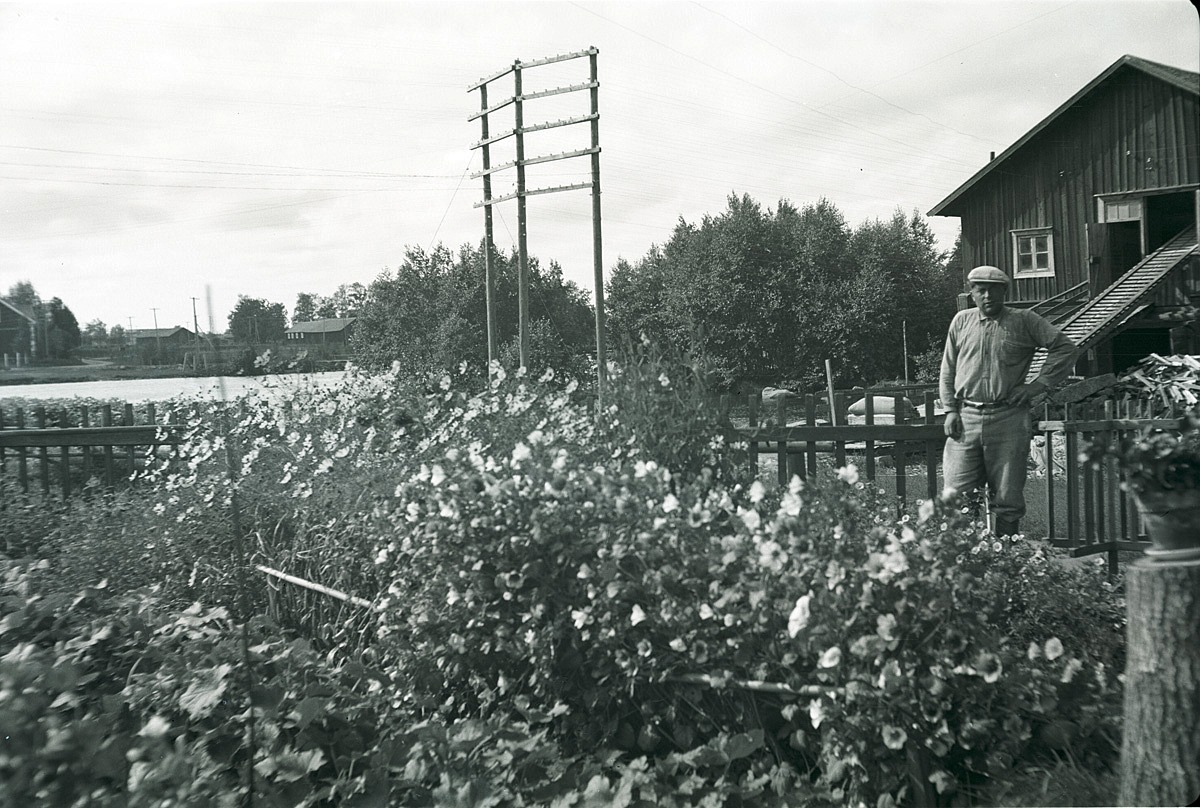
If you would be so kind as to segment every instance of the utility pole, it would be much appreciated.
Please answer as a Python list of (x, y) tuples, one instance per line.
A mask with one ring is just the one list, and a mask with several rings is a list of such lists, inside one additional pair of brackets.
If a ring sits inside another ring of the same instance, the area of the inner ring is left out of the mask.
[(196, 306), (197, 302), (197, 297), (191, 297), (193, 310), (194, 332), (194, 343), (193, 370), (198, 370), (199, 362), (200, 343), (201, 339)]
[[(481, 109), (467, 120), (482, 119), (482, 139), (470, 148), (483, 148), (483, 170), (472, 175), (472, 179), (484, 178), (484, 199), (474, 206), (485, 208), (485, 282), (491, 284), (492, 206), (516, 198), (518, 207), (518, 304), (520, 361), (523, 367), (528, 367), (528, 264), (526, 210), (526, 198), (532, 195), (589, 188), (593, 191), (593, 252), (596, 293), (596, 329), (598, 393), (602, 398), (606, 377), (606, 353), (604, 331), (603, 272), (600, 221), (597, 49), (593, 47), (587, 50), (528, 62), (515, 61), (512, 66), (469, 87), (468, 92), (481, 91)], [(591, 124), (591, 147), (581, 150), (527, 158), (525, 154), (525, 134), (585, 122)], [(586, 57), (590, 60), (590, 79), (584, 83), (526, 94), (523, 89), (523, 71), (535, 67)], [(591, 155), (591, 178), (589, 182), (530, 190), (526, 186), (525, 166)], [(583, 90), (590, 90), (591, 103), (590, 114), (526, 126), (524, 118), (524, 103), (531, 100)], [(516, 158), (513, 163), (491, 166), (489, 146), (510, 137), (515, 137)], [(499, 197), (492, 197), (491, 174), (516, 167), (516, 192)], [(510, 104), (514, 105), (514, 127), (510, 132), (492, 135), (487, 117)], [(487, 94), (488, 85), (504, 77), (513, 73), (514, 93), (511, 97), (489, 105)], [(489, 287), (488, 306), (488, 324), (495, 323), (494, 300)], [(489, 341), (489, 362), (494, 356), (494, 349)], [(493, 339), (490, 324), (489, 339)]]
[(129, 324), (129, 328), (128, 337), (130, 345), (136, 348), (136, 339), (133, 332), (132, 315), (127, 318)]
[(155, 365), (160, 361), (161, 353), (161, 338), (158, 331), (157, 314), (157, 308), (152, 307), (153, 319), (155, 331)]

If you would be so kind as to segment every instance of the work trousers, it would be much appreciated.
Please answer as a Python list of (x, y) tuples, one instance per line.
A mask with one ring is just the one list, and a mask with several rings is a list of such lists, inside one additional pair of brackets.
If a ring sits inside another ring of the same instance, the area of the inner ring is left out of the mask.
[(943, 455), (944, 486), (965, 494), (987, 486), (991, 510), (998, 522), (1015, 523), (1023, 517), (1026, 509), (1024, 495), (1032, 431), (1031, 414), (1028, 407), (1020, 406), (981, 410), (965, 406), (960, 411), (962, 430), (961, 440), (947, 438)]

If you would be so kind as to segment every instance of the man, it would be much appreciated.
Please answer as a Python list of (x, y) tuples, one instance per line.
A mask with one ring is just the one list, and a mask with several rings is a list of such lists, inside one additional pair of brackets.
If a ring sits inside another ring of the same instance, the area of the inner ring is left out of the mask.
[[(1075, 344), (1058, 329), (1033, 311), (1005, 307), (1010, 277), (994, 266), (978, 266), (967, 275), (975, 308), (958, 312), (949, 328), (940, 371), (940, 397), (946, 409), (943, 467), (945, 486), (965, 493), (988, 485), (996, 535), (1013, 535), (1019, 532), (1019, 522), (1025, 512), (1024, 490), (1032, 429), (1030, 405), (1033, 398), (1062, 381), (1069, 373), (1075, 357)], [(1024, 383), (1037, 347), (1048, 349), (1048, 356), (1036, 380)]]

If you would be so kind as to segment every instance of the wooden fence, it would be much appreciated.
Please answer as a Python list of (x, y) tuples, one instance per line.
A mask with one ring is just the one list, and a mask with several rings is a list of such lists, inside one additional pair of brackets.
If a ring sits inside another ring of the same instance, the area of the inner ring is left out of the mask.
[[(750, 471), (760, 477), (762, 456), (775, 456), (777, 482), (785, 485), (794, 474), (804, 478), (823, 468), (828, 471), (854, 463), (865, 478), (878, 485), (894, 476), (893, 493), (898, 513), (912, 507), (911, 498), (932, 498), (940, 494), (944, 413), (936, 406), (933, 392), (927, 389), (914, 415), (893, 393), (892, 412), (883, 424), (875, 411), (880, 391), (835, 391), (832, 419), (827, 395), (796, 396), (763, 408), (757, 395), (740, 400), (723, 397), (720, 405), (727, 418), (727, 438), (748, 442)], [(1080, 454), (1093, 440), (1107, 443), (1149, 428), (1176, 430), (1184, 425), (1179, 411), (1152, 411), (1148, 402), (1127, 398), (1060, 405), (1043, 405), (1037, 413), (1031, 457), (1032, 470), (1026, 488), (1027, 516), (1023, 523), (1030, 535), (1045, 536), (1052, 545), (1066, 549), (1075, 557), (1106, 553), (1110, 569), (1115, 571), (1120, 551), (1142, 551), (1149, 541), (1132, 497), (1121, 488), (1121, 474), (1114, 458), (1094, 467), (1079, 460)], [(862, 416), (850, 414), (846, 402), (863, 400)]]
[[(922, 385), (924, 391), (920, 406), (912, 410), (910, 401), (893, 388), (886, 390), (859, 389), (835, 392), (831, 409), (828, 396), (808, 395), (782, 398), (764, 408), (756, 394), (744, 398), (745, 418), (738, 417), (741, 402), (724, 396), (720, 407), (728, 415), (728, 438), (748, 442), (751, 473), (758, 477), (762, 455), (775, 455), (777, 478), (782, 486), (795, 475), (805, 478), (818, 472), (821, 466), (840, 469), (852, 461), (868, 480), (879, 483), (883, 467), (888, 468), (888, 478), (894, 476), (894, 492), (898, 509), (903, 510), (909, 501), (909, 477), (916, 475), (920, 494), (929, 499), (940, 493), (938, 475), (944, 436), (941, 413), (935, 408), (936, 393)], [(880, 399), (889, 402), (891, 412), (878, 412)], [(850, 411), (854, 402), (862, 400), (861, 414)]]
[(127, 403), (115, 409), (111, 406), (46, 409), (37, 405), (30, 414), (20, 407), (7, 417), (0, 410), (0, 469), (5, 476), (14, 475), (18, 489), (25, 493), (38, 488), (48, 497), (57, 489), (65, 499), (86, 488), (90, 481), (98, 480), (110, 490), (129, 478), (166, 447), (169, 452), (177, 442), (177, 413), (168, 413), (166, 423), (160, 423), (154, 403), (144, 405), (140, 422), (133, 406)]

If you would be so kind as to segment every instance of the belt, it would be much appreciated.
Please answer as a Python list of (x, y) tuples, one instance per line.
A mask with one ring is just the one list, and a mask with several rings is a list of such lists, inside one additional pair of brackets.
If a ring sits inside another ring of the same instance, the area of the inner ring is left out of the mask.
[(980, 410), (999, 409), (1012, 406), (1006, 402), (977, 402), (963, 399), (965, 400), (960, 400), (960, 405)]

